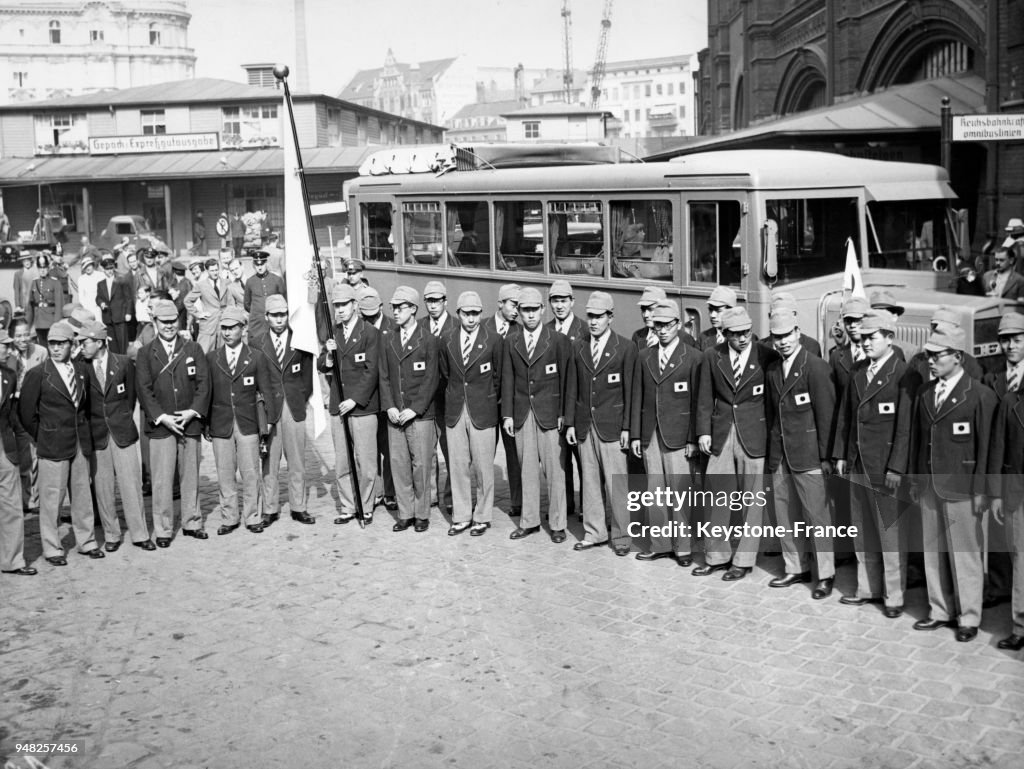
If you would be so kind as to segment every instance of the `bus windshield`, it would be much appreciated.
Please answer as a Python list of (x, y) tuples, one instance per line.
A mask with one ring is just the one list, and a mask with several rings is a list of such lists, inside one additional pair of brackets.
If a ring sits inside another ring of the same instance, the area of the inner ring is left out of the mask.
[(778, 284), (785, 284), (833, 274), (844, 271), (847, 240), (851, 238), (859, 251), (859, 227), (857, 197), (823, 198), (769, 198), (766, 202), (766, 215), (778, 224)]
[[(951, 252), (946, 224), (947, 203), (942, 200), (912, 200), (908, 201), (873, 201), (868, 203), (869, 225), (869, 259), (871, 267), (897, 269), (948, 271), (950, 267), (948, 257)], [(941, 261), (935, 261), (940, 256), (945, 258)]]

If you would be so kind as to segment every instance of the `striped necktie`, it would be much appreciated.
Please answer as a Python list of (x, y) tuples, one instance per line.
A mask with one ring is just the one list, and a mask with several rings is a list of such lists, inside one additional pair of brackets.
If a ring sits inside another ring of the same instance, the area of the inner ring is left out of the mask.
[(462, 354), (463, 367), (468, 366), (469, 357), (472, 347), (472, 339), (471, 335), (463, 333)]
[(105, 368), (102, 360), (96, 360), (94, 363), (94, 368), (98, 382), (99, 382), (101, 391), (105, 388)]
[(537, 335), (535, 331), (532, 333), (526, 333), (526, 346), (527, 358), (531, 360), (535, 348), (537, 339), (536, 340)]
[(273, 339), (275, 350), (279, 364), (279, 365), (283, 365), (285, 349), (283, 339), (283, 334), (273, 334)]
[(1023, 369), (1019, 365), (1013, 367), (1010, 374), (1008, 375), (1007, 388), (1007, 392), (1017, 392), (1021, 383)]
[(66, 378), (66, 382), (72, 402), (77, 406), (79, 402), (79, 395), (77, 378), (75, 370), (72, 364), (65, 364), (64, 373)]
[(662, 374), (668, 365), (669, 357), (668, 349), (665, 347), (661, 347), (659, 351), (659, 369)]
[(941, 380), (936, 383), (934, 407), (937, 411), (940, 408), (946, 397), (946, 393), (947, 383)]
[(851, 342), (851, 346), (852, 358), (855, 363), (861, 361), (864, 357), (864, 353), (863, 348), (859, 345)]
[(738, 386), (743, 373), (743, 368), (741, 356), (736, 355), (733, 360), (732, 369), (733, 367), (734, 383)]
[(591, 350), (593, 367), (596, 369), (599, 363), (600, 359), (600, 345), (598, 339), (594, 338), (591, 345)]

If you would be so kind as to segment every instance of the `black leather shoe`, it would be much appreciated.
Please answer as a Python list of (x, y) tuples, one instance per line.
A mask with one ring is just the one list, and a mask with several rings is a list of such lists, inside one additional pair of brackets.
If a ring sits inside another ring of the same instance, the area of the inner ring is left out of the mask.
[(834, 578), (827, 578), (818, 581), (812, 593), (812, 598), (815, 600), (821, 600), (830, 596), (833, 591)]
[(448, 530), (448, 536), (456, 536), (468, 530), (473, 525), (469, 522), (463, 522), (459, 523), (453, 523)]
[(722, 581), (737, 581), (742, 579), (751, 571), (750, 567), (731, 566), (727, 572), (722, 577)]
[(1013, 634), (1001, 640), (997, 643), (997, 648), (1007, 650), (1020, 651), (1024, 646), (1024, 636)]
[(901, 605), (897, 606), (885, 606), (883, 613), (886, 618), (893, 619), (900, 618), (903, 614), (905, 608)]
[(624, 557), (629, 555), (631, 549), (629, 545), (616, 545), (613, 549), (616, 556)]
[(219, 535), (226, 535), (231, 533), (238, 529), (240, 524), (237, 523), (232, 525), (222, 525), (218, 528), (217, 533)]
[(152, 551), (156, 550), (156, 546), (149, 540), (138, 542), (131, 543), (136, 547), (146, 551)]
[(35, 575), (38, 573), (36, 569), (31, 567), (26, 566), (18, 569), (8, 570), (3, 570), (3, 574), (9, 574), (27, 576)]
[(348, 513), (335, 517), (334, 523), (340, 525), (347, 524), (355, 519), (354, 513)]
[(974, 639), (978, 633), (978, 627), (959, 627), (955, 636), (957, 642), (968, 642)]
[(539, 526), (522, 528), (518, 526), (510, 535), (510, 539), (515, 540), (521, 539), (540, 530)]
[(470, 531), (470, 536), (476, 537), (481, 536), (491, 527), (491, 522), (477, 522), (472, 524)]
[(691, 575), (700, 577), (707, 576), (715, 572), (722, 570), (726, 570), (731, 567), (729, 562), (719, 564), (704, 564), (706, 565), (696, 567), (692, 570)]
[(267, 515), (266, 514), (262, 516), (262, 520), (264, 527), (268, 527), (279, 520), (279, 513), (275, 513)]
[(558, 544), (563, 543), (566, 539), (566, 534), (564, 530), (553, 530), (550, 534), (551, 542)]
[(258, 524), (246, 525), (246, 529), (252, 533), (258, 534), (264, 532), (265, 528), (264, 524), (260, 523)]
[(693, 555), (681, 555), (675, 554), (675, 558), (677, 563), (680, 567), (686, 568), (690, 567), (693, 563)]
[(572, 546), (574, 551), (583, 551), (605, 546), (608, 542), (592, 542), (584, 540), (576, 543)]
[(414, 528), (415, 532), (424, 532), (429, 529), (430, 521), (429, 519), (415, 519)]
[(54, 566), (67, 566), (67, 560), (65, 556), (53, 556), (51, 557), (45, 557), (47, 562)]
[(292, 519), (298, 523), (310, 525), (315, 523), (315, 518), (313, 517), (305, 511), (294, 511), (290, 514)]
[(162, 538), (158, 537), (156, 540), (156, 547), (165, 549), (169, 548), (171, 544), (171, 538)]
[(920, 620), (914, 623), (913, 629), (921, 631), (932, 631), (942, 628), (955, 626), (953, 622), (949, 621), (941, 621), (928, 618)]
[(117, 541), (115, 542), (107, 542), (104, 546), (104, 550), (111, 553), (115, 552), (119, 549), (121, 545), (121, 541)]
[[(374, 519), (374, 515), (372, 510), (364, 510), (363, 515), (362, 521), (364, 526), (372, 524)], [(311, 519), (310, 523), (314, 522)]]
[(196, 539), (203, 540), (208, 539), (208, 535), (206, 531), (202, 529), (183, 529), (181, 535), (191, 537)]
[(98, 547), (94, 549), (80, 554), (85, 555), (92, 559), (100, 559), (105, 558), (105, 553)]
[(398, 504), (394, 497), (384, 496), (384, 505), (387, 510), (392, 512), (398, 510)]
[(675, 554), (670, 551), (666, 551), (662, 552), (640, 552), (635, 555), (635, 560), (646, 561), (651, 561), (668, 558), (673, 558)]
[(788, 574), (774, 579), (769, 582), (769, 587), (776, 588), (787, 588), (795, 584), (802, 583), (808, 583), (812, 580), (810, 572), (804, 572), (799, 574)]
[(872, 603), (880, 603), (882, 599), (874, 598), (865, 598), (853, 596), (845, 596), (845, 595), (840, 598), (839, 603), (851, 606), (860, 606)]
[(410, 518), (411, 519), (401, 519), (396, 522), (393, 527), (393, 532), (400, 532), (412, 527), (414, 523), (414, 519)]

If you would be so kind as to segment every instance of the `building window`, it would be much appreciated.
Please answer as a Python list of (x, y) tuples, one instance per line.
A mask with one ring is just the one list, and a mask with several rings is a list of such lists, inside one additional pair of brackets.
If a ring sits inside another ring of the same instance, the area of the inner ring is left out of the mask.
[(58, 113), (60, 114), (36, 115), (35, 120), (35, 154), (71, 154), (88, 152), (88, 127), (85, 113)]
[(61, 33), (60, 22), (56, 21), (49, 21), (49, 33), (50, 43), (55, 44), (61, 44)]
[(90, 30), (90, 40), (92, 43), (103, 42), (104, 40), (104, 30)]
[(24, 87), (24, 83), (28, 76), (28, 72), (13, 72), (13, 78), (16, 83), (18, 88)]
[(144, 135), (149, 135), (166, 134), (165, 114), (164, 110), (141, 110), (141, 117), (142, 131)]
[(640, 120), (640, 110), (635, 108), (634, 113), (634, 122), (636, 122)]
[(686, 114), (686, 110), (685, 105), (681, 105), (679, 108), (679, 117), (681, 118), (685, 118)]
[(149, 39), (150, 45), (156, 46), (161, 44), (161, 33), (156, 24), (149, 24)]
[(663, 95), (663, 85), (660, 83), (656, 85), (656, 94), (660, 96)]
[(668, 83), (667, 86), (667, 95), (670, 95), (669, 96), (673, 95), (674, 84), (672, 83)]
[(679, 85), (679, 89), (678, 91), (680, 95), (685, 94), (686, 92), (685, 81), (680, 81)]
[(525, 121), (523, 125), (524, 127), (524, 138), (531, 139), (540, 138), (540, 121)]
[(649, 84), (645, 84), (644, 89), (644, 93), (645, 97), (650, 97), (651, 95), (651, 85)]
[(278, 119), (278, 108), (276, 104), (252, 105), (240, 107), (222, 107), (222, 144), (227, 148), (233, 147), (280, 146), (280, 123)]
[(639, 99), (640, 97), (640, 86), (637, 84), (633, 86), (633, 98), (635, 99)]

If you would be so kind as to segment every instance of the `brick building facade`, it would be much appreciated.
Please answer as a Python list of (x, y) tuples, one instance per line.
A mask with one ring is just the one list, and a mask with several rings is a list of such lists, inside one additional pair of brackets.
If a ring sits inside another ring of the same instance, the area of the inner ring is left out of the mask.
[[(1024, 113), (1024, 0), (708, 0), (709, 46), (699, 54), (697, 129), (700, 135), (717, 135), (762, 125), (799, 113), (827, 110), (848, 101), (909, 84), (952, 78), (975, 78), (985, 89), (975, 111), (987, 113)], [(973, 216), (976, 244), (989, 232), (1000, 232), (1009, 217), (1024, 215), (1024, 141), (954, 144), (951, 171), (955, 185), (976, 209)], [(914, 134), (888, 137), (894, 143), (918, 144), (919, 161), (938, 163), (940, 159), (938, 108), (935, 104), (935, 123)], [(848, 151), (846, 143), (837, 141), (825, 150)]]

